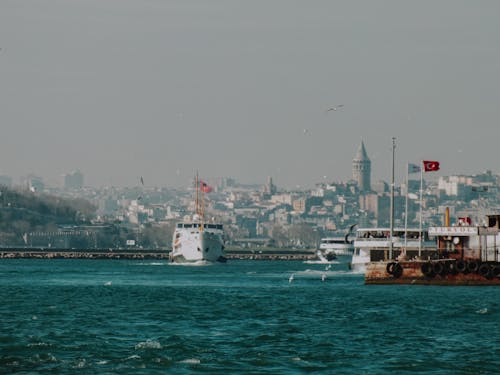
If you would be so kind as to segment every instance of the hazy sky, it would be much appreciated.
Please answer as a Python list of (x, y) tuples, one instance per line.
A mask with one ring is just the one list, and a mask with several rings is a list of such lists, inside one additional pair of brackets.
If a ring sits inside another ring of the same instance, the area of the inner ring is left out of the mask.
[[(441, 175), (477, 173), (489, 169), (499, 174), (498, 147), (500, 136), (500, 1), (420, 1), (248, 0), (0, 0), (0, 172), (16, 179), (31, 172), (55, 184), (61, 174), (80, 168), (88, 185), (137, 185), (142, 174), (147, 185), (185, 186), (196, 170), (205, 177), (230, 176), (244, 182), (264, 183), (270, 175), (280, 187), (311, 186), (318, 181), (351, 179), (351, 162), (362, 138), (372, 162), (373, 180), (390, 178), (391, 137), (397, 137), (396, 167), (400, 181), (407, 161), (416, 162), (423, 158), (442, 162)], [(339, 111), (325, 112), (331, 105), (345, 104)]]

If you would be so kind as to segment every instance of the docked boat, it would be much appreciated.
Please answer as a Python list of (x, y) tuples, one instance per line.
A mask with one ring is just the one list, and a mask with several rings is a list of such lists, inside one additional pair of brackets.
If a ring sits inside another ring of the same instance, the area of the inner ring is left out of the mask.
[(337, 256), (351, 256), (353, 252), (354, 248), (352, 242), (346, 242), (345, 237), (328, 237), (326, 238), (322, 238), (320, 241), (319, 249), (324, 257), (329, 260), (337, 259)]
[(328, 253), (327, 257), (321, 250), (318, 250), (316, 254), (318, 259), (318, 262), (322, 263), (326, 263), (331, 262), (337, 259), (337, 257), (333, 252), (329, 253)]
[(214, 222), (205, 222), (204, 213), (204, 193), (208, 191), (206, 183), (200, 182), (196, 179), (196, 212), (192, 219), (177, 224), (173, 234), (172, 251), (170, 254), (170, 261), (178, 263), (203, 262), (225, 262), (224, 251), (224, 233), (222, 224)]
[[(359, 228), (356, 232), (356, 237), (353, 243), (354, 250), (350, 266), (352, 271), (358, 273), (365, 273), (369, 262), (376, 262), (388, 258), (390, 250), (391, 237), (390, 236), (390, 228)], [(427, 257), (433, 257), (436, 252), (436, 242), (428, 237), (427, 232), (414, 229), (395, 228), (393, 232), (392, 243), (393, 255), (394, 259), (401, 256), (414, 257), (420, 253)], [(420, 241), (420, 236), (422, 236), (422, 244)]]
[(340, 256), (352, 256), (354, 249), (353, 241), (349, 239), (349, 238), (353, 232), (353, 228), (357, 225), (355, 224), (350, 227), (348, 232), (343, 236), (322, 238), (320, 241), (319, 249), (321, 252), (323, 257), (329, 260), (333, 260)]
[(422, 256), (414, 258), (404, 257), (397, 259), (386, 258), (382, 260), (369, 263), (365, 275), (365, 284), (420, 284), (443, 285), (500, 285), (500, 214), (487, 216), (487, 226), (472, 225), (468, 223), (454, 226), (450, 226), (448, 220), (443, 227), (429, 227), (428, 234), (436, 238), (436, 250), (433, 256)]

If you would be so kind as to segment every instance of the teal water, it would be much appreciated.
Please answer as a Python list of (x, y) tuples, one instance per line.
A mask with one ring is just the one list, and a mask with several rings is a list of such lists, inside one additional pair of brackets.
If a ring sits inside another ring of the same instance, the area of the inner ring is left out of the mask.
[(364, 286), (362, 276), (349, 273), (345, 264), (334, 264), (329, 271), (324, 264), (309, 264), (297, 261), (232, 261), (225, 264), (194, 267), (169, 265), (165, 262), (102, 260), (0, 260), (0, 373), (47, 374), (219, 374), (223, 372), (234, 374), (419, 374), (500, 374), (500, 287)]

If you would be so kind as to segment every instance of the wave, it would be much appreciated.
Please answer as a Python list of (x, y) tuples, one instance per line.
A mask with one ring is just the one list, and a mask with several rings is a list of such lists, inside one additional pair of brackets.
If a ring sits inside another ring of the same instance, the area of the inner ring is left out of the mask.
[(213, 262), (200, 260), (201, 261), (189, 262), (176, 262), (168, 263), (168, 265), (175, 266), (205, 266), (214, 265), (214, 263)]
[(194, 358), (188, 358), (190, 359), (185, 359), (178, 362), (178, 363), (189, 364), (199, 364), (202, 362), (198, 359)]
[(298, 271), (292, 272), (288, 279), (290, 283), (297, 278), (302, 279), (316, 279), (324, 281), (329, 278), (340, 277), (350, 273), (347, 271), (339, 271), (321, 270), (317, 270), (307, 269), (303, 271)]
[(146, 265), (157, 266), (163, 266), (169, 263), (165, 262), (141, 262), (139, 263), (135, 263), (135, 265), (140, 266)]
[(82, 358), (77, 360), (76, 359), (75, 365), (74, 363), (73, 368), (78, 369), (85, 368), (87, 366), (87, 362), (86, 359)]
[(319, 260), (310, 260), (302, 262), (305, 264), (341, 264), (341, 262), (337, 261)]
[(136, 350), (141, 349), (160, 349), (162, 348), (161, 344), (157, 341), (153, 340), (146, 340), (148, 341), (140, 342), (134, 346)]
[(134, 354), (134, 355), (129, 356), (125, 358), (125, 361), (139, 359), (140, 359), (142, 358), (138, 355)]

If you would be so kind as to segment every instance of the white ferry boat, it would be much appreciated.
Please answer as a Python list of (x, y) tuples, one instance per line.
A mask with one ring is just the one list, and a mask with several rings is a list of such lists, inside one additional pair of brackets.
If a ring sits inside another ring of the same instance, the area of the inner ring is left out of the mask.
[(225, 262), (224, 252), (223, 225), (214, 223), (204, 223), (195, 216), (194, 221), (179, 223), (177, 224), (174, 232), (173, 239), (172, 251), (169, 258), (173, 262), (181, 263), (202, 261), (215, 262)]
[[(354, 241), (354, 251), (350, 265), (351, 270), (358, 273), (365, 273), (367, 264), (371, 262), (381, 261), (388, 258), (388, 254), (390, 250), (390, 228), (361, 228), (356, 231), (356, 237)], [(422, 231), (422, 245), (420, 242), (419, 229), (407, 229), (405, 234), (405, 228), (397, 228), (393, 230), (393, 244), (394, 258), (401, 257), (417, 257), (419, 253), (421, 257), (427, 257), (436, 252), (436, 241), (429, 239), (426, 231)]]
[(196, 178), (196, 213), (191, 221), (186, 221), (177, 224), (173, 235), (172, 248), (170, 255), (170, 261), (178, 263), (203, 262), (225, 262), (224, 251), (224, 239), (223, 224), (213, 222), (207, 223), (204, 219), (204, 195), (207, 185)]
[(327, 237), (321, 239), (320, 242), (319, 248), (326, 259), (331, 258), (333, 259), (337, 256), (352, 256), (354, 250), (354, 246), (352, 242), (348, 241), (345, 237)]

